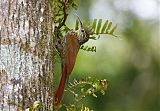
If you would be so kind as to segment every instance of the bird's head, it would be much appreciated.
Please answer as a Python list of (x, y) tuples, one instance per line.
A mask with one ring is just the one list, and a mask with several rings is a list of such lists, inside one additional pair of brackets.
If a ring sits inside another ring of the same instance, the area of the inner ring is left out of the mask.
[(84, 27), (78, 15), (76, 15), (78, 19), (80, 26), (78, 30), (77, 30), (79, 42), (80, 44), (81, 45), (88, 41), (90, 37), (89, 37), (92, 33), (91, 31), (88, 27)]

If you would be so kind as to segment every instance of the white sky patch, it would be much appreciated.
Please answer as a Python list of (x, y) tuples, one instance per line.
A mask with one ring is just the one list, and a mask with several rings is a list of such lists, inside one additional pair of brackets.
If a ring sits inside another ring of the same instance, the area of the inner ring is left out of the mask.
[[(158, 10), (158, 7), (160, 7), (160, 0), (115, 0), (113, 1), (115, 6), (119, 9), (120, 9), (120, 12), (125, 10), (131, 10), (135, 13), (140, 17), (146, 19), (153, 19), (157, 18), (160, 13)], [(116, 16), (118, 15), (114, 15), (113, 11), (110, 8), (107, 3), (106, 0), (97, 0), (99, 1), (93, 0), (95, 1), (92, 6), (90, 13), (92, 18), (97, 18), (101, 17), (103, 19), (112, 19), (113, 21), (113, 18), (107, 18), (110, 17)]]
[(132, 10), (135, 12), (136, 12), (136, 14), (143, 18), (153, 18), (158, 17), (158, 7), (157, 0), (133, 0), (131, 1), (131, 5), (130, 5)]
[(91, 19), (92, 18), (101, 18), (105, 20), (106, 19), (112, 19), (110, 15), (113, 14), (113, 11), (109, 9), (108, 4), (105, 3), (108, 3), (104, 0), (94, 0), (93, 4), (90, 10)]

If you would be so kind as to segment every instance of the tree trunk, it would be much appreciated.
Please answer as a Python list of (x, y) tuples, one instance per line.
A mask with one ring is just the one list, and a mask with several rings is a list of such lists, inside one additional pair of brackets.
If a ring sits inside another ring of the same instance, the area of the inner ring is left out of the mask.
[(48, 108), (54, 110), (53, 106), (53, 102), (54, 98), (53, 97), (54, 91), (53, 87), (54, 63), (55, 52), (54, 49), (55, 41), (55, 37), (53, 32), (54, 20), (54, 12), (52, 0), (1, 0), (0, 3), (0, 63), (0, 110), (8, 111), (23, 110), (27, 108), (33, 106), (34, 101), (39, 101), (43, 106), (42, 111), (46, 111)]

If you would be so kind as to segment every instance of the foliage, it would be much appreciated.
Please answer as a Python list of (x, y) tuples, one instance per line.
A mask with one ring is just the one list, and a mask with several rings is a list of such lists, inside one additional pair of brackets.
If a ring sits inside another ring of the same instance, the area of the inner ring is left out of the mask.
[[(72, 94), (73, 96), (74, 94), (74, 102), (72, 103), (65, 104), (63, 103), (56, 108), (57, 109), (65, 108), (68, 111), (74, 111), (78, 110), (85, 111), (91, 111), (88, 107), (81, 105), (79, 107), (78, 103), (88, 96), (91, 95), (94, 97), (97, 97), (96, 93), (99, 92), (100, 92), (104, 95), (108, 85), (108, 81), (106, 79), (102, 80), (100, 80), (94, 79), (90, 77), (86, 79), (78, 81), (75, 79), (72, 84), (70, 81), (69, 85), (66, 90)], [(66, 21), (69, 14), (71, 10), (79, 8), (75, 0), (55, 0), (54, 6), (55, 14), (54, 16), (55, 20), (55, 28), (54, 33), (56, 37), (58, 46), (55, 47), (60, 47), (58, 50), (59, 54), (61, 54), (62, 40), (63, 36), (71, 30), (66, 24)], [(112, 22), (109, 22), (107, 19), (103, 25), (102, 23), (102, 19), (94, 19), (94, 21), (93, 22), (84, 20), (82, 24), (84, 25), (82, 26), (86, 28), (91, 32), (90, 37), (90, 39), (97, 40), (99, 39), (101, 34), (107, 34), (112, 36), (117, 37), (114, 33), (118, 25), (112, 26)], [(96, 46), (85, 46), (83, 45), (79, 48), (85, 51), (97, 52), (96, 51)], [(77, 30), (79, 29), (79, 23), (77, 19), (75, 25), (74, 29)], [(80, 89), (80, 93), (79, 91)]]
[[(56, 23), (55, 35), (56, 35), (58, 40), (56, 41), (61, 41), (61, 40), (66, 33), (71, 30), (65, 23), (69, 14), (69, 10), (70, 11), (74, 9), (76, 10), (78, 7), (77, 2), (76, 4), (76, 0), (69, 0), (71, 1), (65, 0), (61, 0), (63, 1), (56, 0), (54, 6), (55, 6), (54, 11), (55, 9), (55, 25)], [(112, 36), (117, 37), (114, 33), (117, 27), (117, 25), (113, 26), (112, 24), (113, 23), (108, 20), (107, 19), (103, 25), (102, 23), (102, 19), (95, 19), (94, 18), (93, 23), (91, 21), (87, 21), (83, 20), (83, 27), (84, 27), (88, 28), (91, 32), (92, 34), (90, 35), (90, 39), (96, 40), (100, 38), (100, 34), (107, 34)], [(85, 46), (83, 45), (79, 48), (85, 51), (97, 52), (96, 51), (96, 46)], [(76, 20), (75, 27), (74, 29), (77, 30), (79, 29), (79, 24), (78, 20)]]
[[(102, 19), (96, 20), (98, 19), (94, 19), (93, 24), (92, 22), (92, 26), (90, 21), (86, 23), (86, 21), (83, 21), (84, 28), (85, 27), (86, 27), (91, 30), (92, 33), (90, 39), (97, 40), (100, 38), (100, 34), (107, 34), (112, 36), (117, 37), (114, 33), (117, 27), (117, 25), (113, 26), (112, 27), (112, 22), (109, 22), (107, 19), (103, 25), (102, 23)], [(92, 46), (92, 47), (82, 45), (80, 49), (81, 49), (85, 51), (97, 52), (96, 51), (96, 46)], [(79, 23), (80, 22), (76, 21), (75, 30), (78, 29)]]
[(74, 79), (72, 83), (70, 82), (66, 90), (74, 96), (74, 100), (72, 104), (71, 103), (69, 104), (64, 104), (65, 108), (66, 106), (67, 111), (71, 111), (68, 109), (72, 109), (72, 108), (76, 111), (80, 109), (83, 111), (90, 111), (89, 108), (85, 107), (83, 107), (83, 104), (79, 109), (78, 105), (80, 102), (88, 96), (90, 96), (90, 95), (96, 98), (97, 98), (97, 97), (96, 93), (99, 92), (103, 93), (101, 94), (104, 95), (106, 90), (107, 90), (108, 82), (106, 79), (102, 80), (94, 79), (90, 77), (89, 77), (83, 80), (79, 80), (79, 81), (75, 79)]

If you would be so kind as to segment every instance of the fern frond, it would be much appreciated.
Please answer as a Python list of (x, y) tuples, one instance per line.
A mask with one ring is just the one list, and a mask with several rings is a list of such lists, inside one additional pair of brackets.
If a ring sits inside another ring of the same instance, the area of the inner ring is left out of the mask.
[(98, 24), (96, 30), (96, 31), (97, 36), (100, 32), (101, 27), (102, 23), (102, 19), (99, 19)]
[(97, 40), (100, 38), (100, 35), (96, 36), (93, 36), (88, 39)]
[(85, 51), (96, 52), (96, 46), (92, 46), (92, 47), (81, 45), (80, 49), (81, 49)]
[(82, 22), (83, 26), (87, 26), (88, 25), (86, 20), (83, 20), (83, 24)]
[[(103, 25), (102, 23), (102, 19), (96, 20), (98, 19), (94, 19), (93, 24), (92, 22), (92, 26), (90, 21), (87, 22), (85, 19), (83, 22), (83, 26), (88, 28), (89, 30), (90, 28), (91, 33), (91, 37), (90, 38), (94, 40), (98, 40), (97, 39), (93, 39), (95, 38), (94, 35), (99, 36), (101, 34), (106, 34), (111, 35), (115, 37), (117, 37), (114, 33), (117, 27), (117, 25), (113, 26), (113, 23), (108, 20), (105, 21)], [(77, 20), (76, 21), (75, 29), (76, 29), (77, 31), (78, 27), (79, 24)]]
[(92, 27), (93, 31), (94, 33), (96, 29), (97, 19), (94, 19)]
[(82, 101), (85, 97), (90, 95), (94, 97), (97, 97), (96, 93), (99, 92), (101, 92), (103, 96), (104, 95), (107, 89), (108, 83), (108, 81), (106, 79), (100, 80), (89, 77), (81, 80), (78, 80), (74, 79), (73, 82), (69, 82), (68, 87), (66, 89), (67, 93), (68, 92), (75, 96), (73, 97), (75, 98), (73, 103), (71, 104), (62, 104), (66, 109), (68, 111), (78, 111), (76, 110), (85, 111), (94, 111), (88, 108), (89, 107), (84, 107), (83, 105), (79, 107), (78, 108), (80, 101)]
[(79, 21), (77, 20), (76, 19), (75, 30), (78, 30), (79, 26)]
[(117, 27), (117, 23), (111, 30), (109, 34), (114, 36), (117, 37), (117, 36), (113, 34)]
[(106, 34), (109, 34), (109, 30), (111, 29), (112, 23), (113, 22), (109, 22), (109, 23), (106, 30)]
[(89, 108), (82, 105), (81, 110), (79, 111), (94, 111), (90, 109)]
[[(82, 89), (81, 90), (81, 92), (83, 96), (91, 95), (95, 97), (98, 97), (94, 94), (99, 91), (104, 95), (105, 94), (105, 90), (106, 90), (108, 85), (108, 81), (106, 79), (102, 80), (93, 79), (89, 77), (86, 79), (84, 79), (79, 81), (75, 79), (74, 79), (72, 83), (69, 83), (68, 88), (68, 90), (74, 91), (78, 88)], [(77, 96), (78, 98), (78, 93)], [(89, 86), (91, 87), (88, 87)], [(74, 93), (75, 95), (75, 92)]]

